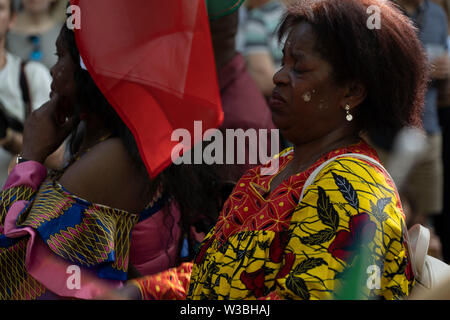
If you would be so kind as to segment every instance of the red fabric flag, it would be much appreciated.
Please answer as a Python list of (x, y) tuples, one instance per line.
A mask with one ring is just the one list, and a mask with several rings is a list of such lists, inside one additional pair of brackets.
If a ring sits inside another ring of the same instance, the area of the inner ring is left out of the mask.
[(204, 0), (71, 0), (71, 4), (79, 6), (81, 14), (81, 28), (75, 30), (77, 44), (82, 58), (90, 74), (99, 88), (134, 135), (142, 158), (151, 177), (155, 176), (171, 163), (171, 151), (178, 142), (171, 141), (172, 132), (179, 128), (186, 128), (191, 134), (193, 144), (200, 142), (194, 140), (194, 121), (202, 121), (203, 132), (210, 128), (218, 128), (223, 119), (207, 13)]

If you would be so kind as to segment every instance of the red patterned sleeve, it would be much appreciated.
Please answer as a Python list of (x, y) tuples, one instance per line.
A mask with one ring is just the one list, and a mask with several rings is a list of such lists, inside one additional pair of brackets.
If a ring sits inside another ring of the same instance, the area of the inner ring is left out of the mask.
[(157, 274), (151, 275), (137, 279), (131, 280), (130, 283), (137, 286), (141, 293), (142, 300), (185, 300), (189, 286), (192, 269), (192, 263), (189, 262), (181, 264), (178, 268), (172, 268)]
[(286, 300), (278, 294), (277, 291), (271, 291), (268, 295), (258, 298), (258, 300)]

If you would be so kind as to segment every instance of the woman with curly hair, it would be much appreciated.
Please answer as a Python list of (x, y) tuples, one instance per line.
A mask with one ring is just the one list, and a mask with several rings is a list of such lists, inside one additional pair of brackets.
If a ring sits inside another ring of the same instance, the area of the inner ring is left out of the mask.
[[(377, 152), (362, 138), (377, 133), (393, 136), (402, 128), (421, 125), (420, 118), (427, 81), (427, 62), (415, 29), (404, 15), (391, 3), (379, 0), (291, 1), (279, 30), (279, 38), (285, 40), (282, 67), (273, 77), (275, 87), (270, 102), (273, 122), (295, 147), (285, 150), (273, 161), (279, 161), (279, 169), (271, 175), (264, 175), (262, 171), (268, 164), (249, 170), (238, 182), (223, 208), (215, 228), (206, 236), (193, 262), (157, 275), (130, 281), (126, 289), (128, 297), (133, 292), (142, 298), (155, 299), (187, 298), (192, 299), (328, 299), (348, 296), (345, 292), (351, 289), (361, 298), (397, 299), (409, 295), (415, 281), (407, 248), (406, 228), (400, 200), (392, 179), (378, 163)], [(379, 285), (366, 286), (367, 277), (353, 289), (349, 288), (355, 273), (364, 272), (370, 267), (380, 273)], [(379, 8), (381, 28), (368, 28), (370, 6)], [(306, 182), (314, 171), (314, 180)]]

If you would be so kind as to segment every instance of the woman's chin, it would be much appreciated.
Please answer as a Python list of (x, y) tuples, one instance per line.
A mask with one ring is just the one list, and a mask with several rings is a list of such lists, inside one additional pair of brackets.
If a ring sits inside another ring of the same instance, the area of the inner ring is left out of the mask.
[(276, 128), (279, 130), (279, 134), (285, 139), (289, 141), (290, 141), (291, 135), (291, 130), (286, 126), (282, 126), (278, 125), (274, 120), (273, 123), (274, 123)]
[(275, 112), (272, 111), (271, 113), (272, 121), (276, 127), (280, 129), (280, 124), (281, 126), (283, 122), (283, 118), (279, 113)]
[(295, 127), (293, 128), (290, 124), (285, 121), (278, 121), (272, 117), (272, 120), (275, 126), (279, 131), (280, 136), (281, 136), (286, 140), (291, 143), (292, 143), (293, 140), (295, 140), (295, 134), (296, 130), (291, 130), (296, 128)]
[(272, 112), (272, 121), (276, 128), (280, 130), (280, 132), (282, 132), (286, 130), (289, 127), (288, 122), (289, 119), (286, 119), (286, 117), (282, 116), (279, 114)]

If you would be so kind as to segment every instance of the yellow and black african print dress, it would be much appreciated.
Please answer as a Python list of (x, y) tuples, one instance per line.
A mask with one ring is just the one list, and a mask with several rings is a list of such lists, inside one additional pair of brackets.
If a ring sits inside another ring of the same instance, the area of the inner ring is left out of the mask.
[[(270, 183), (274, 176), (260, 176), (261, 167), (250, 170), (242, 177), (226, 202), (216, 225), (203, 241), (195, 258), (190, 279), (186, 275), (192, 267), (184, 264), (178, 269), (136, 281), (144, 297), (161, 298), (179, 298), (187, 288), (188, 299), (290, 299), (374, 298), (397, 299), (408, 295), (414, 282), (411, 266), (407, 252), (403, 214), (399, 198), (394, 185), (382, 171), (366, 161), (354, 158), (342, 157), (328, 164), (305, 191), (303, 199), (299, 202), (304, 183), (310, 174), (323, 162), (338, 155), (348, 153), (358, 153), (377, 158), (375, 151), (364, 142), (325, 154), (309, 169), (288, 178), (269, 194)], [(283, 170), (293, 157), (292, 150), (287, 150), (280, 154), (279, 171)]]

